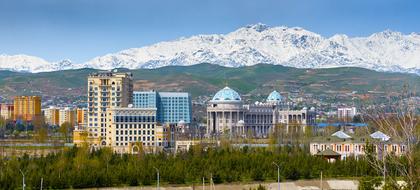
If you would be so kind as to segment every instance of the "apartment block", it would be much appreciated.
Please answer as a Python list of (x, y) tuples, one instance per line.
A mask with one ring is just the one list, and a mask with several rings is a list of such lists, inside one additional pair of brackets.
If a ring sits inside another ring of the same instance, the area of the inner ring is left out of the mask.
[(39, 96), (18, 96), (14, 97), (14, 114), (13, 118), (16, 122), (16, 120), (31, 121), (41, 116), (41, 97)]
[(88, 77), (88, 116), (87, 127), (88, 137), (93, 139), (92, 144), (95, 146), (106, 145), (107, 129), (107, 120), (106, 122), (107, 114), (107, 109), (126, 107), (130, 104), (132, 104), (132, 95), (133, 91), (132, 74), (130, 73), (104, 72), (98, 72), (96, 73), (91, 73)]

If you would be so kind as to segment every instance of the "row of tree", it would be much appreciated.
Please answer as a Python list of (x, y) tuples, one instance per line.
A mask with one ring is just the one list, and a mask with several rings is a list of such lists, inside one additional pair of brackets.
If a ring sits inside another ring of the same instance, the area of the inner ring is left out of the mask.
[(25, 156), (18, 158), (4, 159), (0, 160), (0, 189), (16, 189), (22, 187), (22, 171), (26, 179), (26, 184), (29, 189), (39, 189), (43, 179), (43, 187), (56, 189), (71, 188), (115, 186), (131, 185), (129, 186), (148, 185), (156, 183), (156, 168), (160, 170), (161, 183), (178, 184), (201, 184), (203, 176), (208, 183), (210, 177), (216, 183), (250, 181), (275, 181), (277, 177), (277, 168), (273, 163), (279, 164), (281, 168), (280, 173), (282, 180), (290, 180), (318, 178), (322, 170), (324, 177), (378, 176), (365, 159), (351, 159), (329, 163), (321, 158), (310, 155), (297, 147), (278, 148), (274, 150), (263, 148), (244, 148), (240, 149), (224, 148), (216, 148), (204, 149), (197, 145), (192, 150), (174, 155), (162, 153), (158, 154), (121, 155), (113, 153), (111, 149), (105, 148), (92, 152), (86, 147), (68, 149), (60, 153), (37, 158)]

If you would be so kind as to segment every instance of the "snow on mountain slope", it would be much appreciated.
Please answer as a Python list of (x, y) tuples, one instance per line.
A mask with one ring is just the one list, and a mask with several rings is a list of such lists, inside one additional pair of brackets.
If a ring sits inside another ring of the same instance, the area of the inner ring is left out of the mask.
[(132, 69), (143, 68), (156, 68), (171, 65), (191, 65), (205, 62), (230, 67), (248, 66), (260, 63), (275, 64), (301, 68), (318, 68), (341, 67), (345, 66), (366, 68), (381, 71), (420, 73), (420, 35), (414, 33), (406, 35), (388, 30), (365, 37), (350, 38), (345, 35), (335, 35), (329, 38), (325, 38), (315, 33), (296, 27), (292, 28), (284, 27), (271, 27), (261, 24), (257, 24), (241, 28), (225, 35), (199, 35), (168, 42), (163, 42), (140, 48), (134, 48), (94, 58), (85, 64), (90, 67), (111, 69), (117, 67), (124, 67)]
[[(227, 34), (199, 35), (166, 42), (162, 42), (139, 48), (133, 48), (97, 57), (87, 62), (80, 64), (72, 64), (68, 61), (56, 63), (48, 63), (40, 58), (36, 59), (22, 58), (21, 54), (14, 60), (5, 61), (0, 55), (0, 68), (19, 71), (35, 72), (87, 67), (101, 69), (110, 69), (121, 67), (132, 69), (144, 68), (149, 69), (172, 65), (181, 65), (185, 66), (203, 63), (208, 63), (231, 67), (249, 66), (261, 63), (282, 65), (300, 68), (318, 68), (341, 67), (345, 66), (366, 68), (381, 71), (416, 73), (420, 75), (420, 35), (416, 33), (406, 35), (388, 30), (373, 34), (367, 37), (350, 37), (339, 34), (326, 38), (318, 34), (296, 27), (290, 28), (282, 26), (273, 28), (263, 24), (256, 24), (244, 27)], [(24, 64), (32, 61), (37, 63), (29, 66)]]
[(63, 60), (59, 62), (49, 62), (41, 58), (32, 56), (24, 55), (0, 55), (0, 70), (7, 70), (21, 72), (30, 72), (34, 73), (41, 72), (45, 72), (61, 70), (81, 68), (81, 66), (79, 65), (74, 64), (69, 60)]

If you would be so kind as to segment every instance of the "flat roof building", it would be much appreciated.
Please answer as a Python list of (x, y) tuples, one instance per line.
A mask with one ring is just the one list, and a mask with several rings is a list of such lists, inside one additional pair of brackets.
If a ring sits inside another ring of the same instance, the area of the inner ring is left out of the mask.
[(176, 124), (180, 122), (183, 122), (188, 124), (191, 123), (192, 117), (192, 106), (191, 97), (189, 93), (183, 92), (167, 92), (145, 91), (135, 91), (133, 94), (133, 103), (134, 107), (139, 108), (157, 108), (157, 120), (159, 123), (170, 124)]

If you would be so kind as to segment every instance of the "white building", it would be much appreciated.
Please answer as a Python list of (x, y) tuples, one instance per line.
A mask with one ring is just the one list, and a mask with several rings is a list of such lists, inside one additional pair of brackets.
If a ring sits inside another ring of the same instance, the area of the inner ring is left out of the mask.
[(76, 110), (72, 108), (67, 107), (65, 108), (61, 108), (59, 111), (59, 125), (61, 126), (62, 124), (67, 122), (68, 123), (73, 127), (74, 126), (77, 124), (76, 111)]
[(253, 104), (245, 105), (237, 92), (227, 87), (226, 87), (215, 94), (215, 95), (209, 103), (207, 107), (207, 136), (218, 136), (223, 134), (227, 134), (231, 137), (234, 136), (239, 136), (244, 137), (249, 136), (261, 138), (267, 138), (270, 132), (272, 132), (276, 124), (284, 124), (287, 126), (293, 123), (294, 125), (307, 126), (315, 123), (315, 112), (314, 108), (310, 109), (305, 108), (301, 110), (289, 110), (286, 103), (281, 95), (277, 91), (273, 91), (267, 98), (265, 102), (257, 102)]
[(379, 131), (366, 136), (352, 136), (342, 131), (339, 131), (327, 137), (314, 137), (310, 143), (310, 153), (313, 155), (323, 155), (324, 150), (325, 151), (338, 153), (340, 159), (345, 159), (348, 157), (358, 157), (365, 154), (366, 143), (368, 142), (374, 144), (375, 150), (379, 157), (385, 154), (390, 154), (401, 155), (406, 152), (406, 145), (401, 142), (393, 140), (387, 135)]
[(349, 120), (353, 119), (354, 116), (358, 114), (357, 113), (356, 107), (339, 107), (337, 111), (337, 115), (338, 119), (345, 119)]

